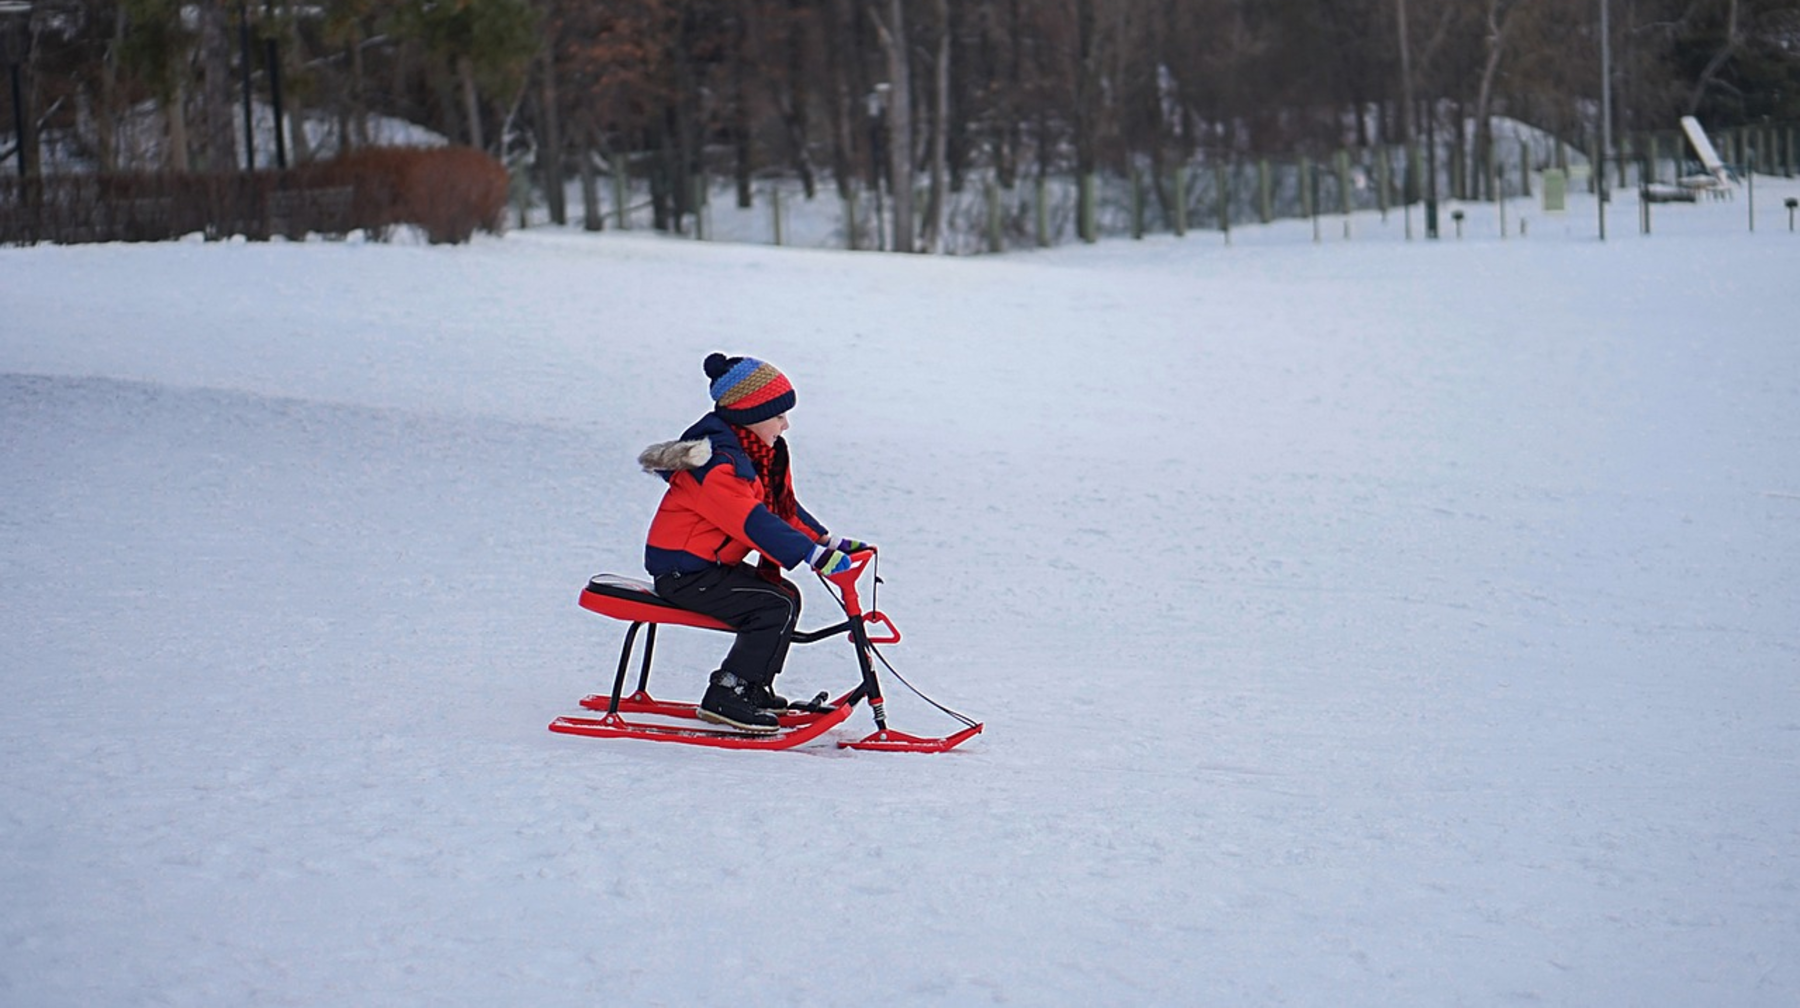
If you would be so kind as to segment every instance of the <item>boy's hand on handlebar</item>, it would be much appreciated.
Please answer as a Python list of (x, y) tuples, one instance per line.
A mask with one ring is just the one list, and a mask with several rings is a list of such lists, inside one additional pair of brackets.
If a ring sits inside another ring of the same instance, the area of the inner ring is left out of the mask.
[(848, 571), (853, 565), (850, 556), (845, 552), (820, 545), (815, 547), (810, 558), (811, 565), (822, 575), (831, 576)]
[(873, 551), (877, 549), (874, 544), (857, 539), (845, 537), (828, 538), (821, 544), (847, 554), (852, 554), (865, 551)]

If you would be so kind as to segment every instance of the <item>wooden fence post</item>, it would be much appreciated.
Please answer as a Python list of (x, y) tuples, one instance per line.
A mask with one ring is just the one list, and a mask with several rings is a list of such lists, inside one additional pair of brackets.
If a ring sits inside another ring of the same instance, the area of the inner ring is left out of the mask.
[(1144, 236), (1145, 197), (1142, 174), (1135, 166), (1131, 171), (1130, 180), (1131, 212), (1132, 222), (1131, 227), (1133, 240), (1141, 240)]
[(1267, 158), (1259, 159), (1259, 201), (1260, 221), (1264, 224), (1272, 223), (1273, 217), (1271, 167)]
[(1312, 174), (1311, 159), (1303, 155), (1298, 162), (1299, 181), (1302, 216), (1307, 217), (1313, 216), (1315, 212), (1313, 201), (1313, 191), (1310, 183)]
[(844, 196), (846, 229), (846, 248), (853, 251), (858, 249), (860, 236), (859, 210), (859, 195), (853, 182), (848, 188), (848, 193)]
[(1048, 218), (1048, 204), (1047, 181), (1041, 174), (1036, 182), (1035, 221), (1036, 240), (1039, 247), (1049, 247), (1050, 241)]
[(705, 240), (704, 214), (707, 203), (707, 184), (704, 174), (696, 173), (690, 180), (691, 199), (694, 223), (694, 239), (699, 240)]
[(1097, 180), (1093, 173), (1086, 173), (1079, 178), (1078, 213), (1078, 224), (1079, 236), (1083, 242), (1092, 243), (1097, 242), (1097, 210), (1096, 206)]
[(1187, 229), (1187, 221), (1186, 164), (1175, 167), (1173, 178), (1174, 200), (1174, 229), (1177, 237), (1184, 237)]
[(988, 250), (992, 253), (997, 253), (1003, 250), (1001, 222), (1002, 220), (1000, 194), (997, 184), (993, 179), (988, 179), (985, 186), (987, 209), (987, 226)]
[(1386, 222), (1389, 213), (1391, 177), (1390, 150), (1385, 146), (1375, 147), (1376, 166), (1376, 181), (1378, 208), (1382, 222)]
[(1231, 244), (1230, 183), (1228, 164), (1222, 160), (1215, 165), (1215, 179), (1218, 192), (1218, 213), (1224, 240), (1227, 245)]
[(629, 208), (628, 204), (629, 190), (628, 180), (629, 162), (622, 152), (613, 159), (612, 170), (613, 193), (618, 230), (625, 231), (630, 229)]

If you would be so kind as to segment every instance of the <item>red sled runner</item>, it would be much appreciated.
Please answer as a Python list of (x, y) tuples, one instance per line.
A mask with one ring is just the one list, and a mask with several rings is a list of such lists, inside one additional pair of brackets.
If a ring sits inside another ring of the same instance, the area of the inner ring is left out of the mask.
[[(889, 618), (877, 610), (863, 610), (855, 583), (876, 557), (872, 550), (855, 553), (848, 571), (822, 579), (835, 586), (846, 621), (820, 630), (795, 632), (792, 642), (803, 645), (847, 634), (855, 647), (862, 682), (838, 698), (829, 700), (826, 693), (777, 715), (779, 725), (772, 733), (756, 734), (699, 726), (697, 704), (655, 699), (647, 690), (658, 626), (668, 624), (731, 632), (730, 626), (708, 616), (676, 606), (656, 594), (650, 582), (607, 573), (593, 577), (579, 596), (582, 608), (629, 623), (611, 693), (588, 695), (581, 706), (605, 713), (600, 717), (559, 717), (548, 725), (552, 732), (603, 738), (628, 738), (736, 749), (790, 749), (814, 740), (848, 720), (858, 702), (868, 700), (877, 731), (859, 740), (839, 740), (840, 748), (908, 752), (945, 752), (980, 733), (984, 725), (924, 698), (966, 727), (941, 739), (916, 736), (888, 728), (881, 688), (874, 667), (875, 645), (899, 643), (900, 633)], [(639, 631), (644, 631), (644, 645), (635, 692), (623, 693)], [(654, 716), (676, 724), (631, 720), (627, 715)], [(880, 633), (871, 637), (870, 626)]]

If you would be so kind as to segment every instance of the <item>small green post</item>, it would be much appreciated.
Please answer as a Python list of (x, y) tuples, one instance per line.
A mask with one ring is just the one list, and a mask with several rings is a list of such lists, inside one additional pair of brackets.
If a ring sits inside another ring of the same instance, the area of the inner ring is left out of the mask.
[(1543, 174), (1542, 199), (1542, 210), (1546, 213), (1560, 213), (1566, 211), (1567, 174), (1560, 168), (1547, 168)]
[(774, 243), (778, 248), (784, 244), (781, 193), (779, 187), (772, 187), (770, 194), (772, 225)]

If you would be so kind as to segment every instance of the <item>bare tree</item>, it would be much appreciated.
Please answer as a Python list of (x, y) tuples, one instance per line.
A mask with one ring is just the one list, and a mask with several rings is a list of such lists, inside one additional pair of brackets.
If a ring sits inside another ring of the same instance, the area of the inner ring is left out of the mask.
[(1699, 73), (1693, 85), (1687, 104), (1688, 115), (1698, 111), (1708, 92), (1717, 79), (1720, 72), (1744, 45), (1745, 37), (1740, 18), (1740, 0), (1723, 0), (1725, 11), (1723, 37), (1716, 51)]
[(206, 171), (227, 172), (237, 168), (236, 149), (237, 145), (233, 115), (233, 67), (231, 38), (226, 0), (207, 0), (197, 5), (198, 31), (198, 53), (201, 72), (201, 165)]
[(912, 96), (910, 56), (903, 0), (887, 0), (885, 20), (878, 4), (871, 6), (869, 12), (877, 27), (886, 56), (889, 81), (884, 91), (888, 129), (889, 172), (892, 188), (893, 247), (895, 251), (913, 252), (914, 221), (912, 153)]
[(951, 24), (948, 0), (935, 0), (934, 7), (937, 35), (937, 42), (933, 63), (933, 89), (934, 101), (931, 134), (931, 158), (929, 202), (924, 245), (927, 251), (942, 252), (948, 168), (948, 144), (950, 132), (950, 98)]
[[(1531, 0), (1485, 0), (1483, 40), (1486, 52), (1480, 75), (1475, 106), (1476, 138), (1476, 164), (1483, 165), (1490, 163), (1493, 151), (1492, 109), (1496, 79), (1505, 53), (1510, 32), (1522, 17), (1521, 13), (1530, 6)], [(1487, 172), (1478, 175), (1486, 183), (1492, 184)], [(1498, 193), (1488, 193), (1492, 197), (1498, 198)]]

